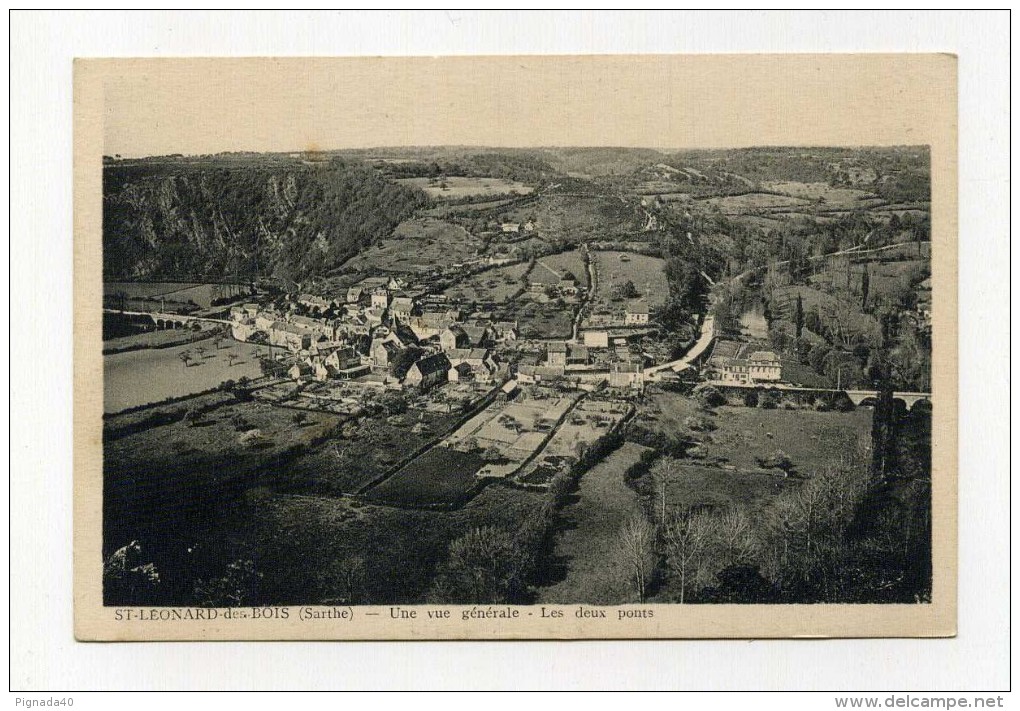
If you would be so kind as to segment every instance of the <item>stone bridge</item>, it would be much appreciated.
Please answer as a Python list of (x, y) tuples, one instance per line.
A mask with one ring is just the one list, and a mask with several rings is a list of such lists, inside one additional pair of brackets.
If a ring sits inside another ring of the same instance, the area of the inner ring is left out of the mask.
[(147, 319), (151, 319), (158, 329), (173, 329), (187, 327), (196, 323), (213, 323), (223, 325), (230, 325), (231, 321), (203, 316), (195, 316), (183, 314), (154, 312), (123, 311), (114, 309), (104, 309), (104, 313), (108, 313)]
[[(751, 390), (760, 392), (765, 391), (774, 391), (780, 393), (786, 393), (793, 397), (801, 395), (839, 399), (845, 397), (849, 399), (854, 406), (874, 406), (878, 400), (878, 390), (858, 390), (814, 388), (777, 383), (760, 382), (753, 384), (744, 384), (713, 380), (708, 380), (707, 384), (711, 385), (724, 392), (731, 392), (735, 394), (741, 394)], [(917, 403), (922, 402), (932, 406), (933, 400), (931, 393), (915, 392), (893, 392), (894, 400), (899, 400), (903, 402), (907, 410), (911, 410)]]
[[(893, 399), (898, 399), (903, 401), (909, 410), (918, 402), (925, 401), (929, 404), (933, 404), (932, 393), (910, 392), (893, 392)], [(845, 390), (846, 394), (856, 406), (867, 404), (874, 405), (878, 398), (878, 391)]]

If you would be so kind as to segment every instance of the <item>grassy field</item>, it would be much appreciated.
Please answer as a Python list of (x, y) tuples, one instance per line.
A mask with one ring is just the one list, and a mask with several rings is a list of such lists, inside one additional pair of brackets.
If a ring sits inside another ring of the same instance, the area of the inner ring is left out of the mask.
[(475, 177), (449, 176), (441, 178), (413, 178), (397, 179), (398, 183), (423, 190), (432, 198), (443, 199), (458, 199), (468, 197), (486, 197), (511, 193), (526, 195), (535, 189), (520, 182), (490, 177)]
[(103, 282), (103, 296), (112, 296), (123, 293), (129, 298), (149, 298), (163, 296), (173, 292), (181, 291), (201, 286), (203, 284), (195, 283), (167, 282)]
[(454, 503), (464, 496), (477, 482), (475, 474), (485, 462), (476, 453), (467, 453), (442, 446), (436, 446), (414, 459), (393, 475), (367, 492), (366, 497), (382, 502), (409, 505), (422, 505)]
[(464, 262), (474, 258), (482, 242), (459, 225), (432, 218), (417, 218), (401, 223), (394, 231), (392, 237), (382, 240), (363, 251), (344, 265), (346, 271), (373, 269), (397, 273), (411, 273), (427, 271), (436, 267), (448, 267), (452, 264)]
[[(260, 365), (252, 355), (252, 346), (229, 340), (216, 349), (209, 343), (203, 342), (167, 348), (138, 350), (104, 355), (104, 411), (110, 413), (145, 404), (199, 392), (215, 387), (227, 380), (237, 380), (242, 377), (255, 378), (261, 375)], [(186, 352), (193, 356), (187, 367), (179, 356)], [(199, 347), (207, 349), (203, 355), (196, 352)], [(229, 355), (236, 356), (231, 363)]]
[(506, 303), (525, 287), (521, 279), (529, 266), (526, 262), (522, 263), (491, 269), (468, 277), (443, 292), (448, 297), (472, 302), (489, 303)]
[(588, 284), (588, 272), (581, 252), (577, 250), (572, 250), (567, 252), (546, 256), (539, 258), (528, 280), (534, 283), (557, 284), (564, 272), (570, 272), (575, 276), (578, 285), (586, 288)]
[[(201, 330), (197, 331), (190, 329), (173, 329), (155, 330), (112, 338), (104, 339), (103, 346), (104, 353), (113, 353), (150, 348), (165, 348), (192, 343), (203, 340), (210, 339), (222, 330), (219, 326), (212, 324), (203, 324)], [(211, 343), (207, 343), (203, 346), (211, 349)]]
[(805, 199), (794, 197), (764, 193), (749, 193), (749, 194), (710, 198), (698, 201), (702, 205), (717, 208), (724, 214), (737, 215), (750, 211), (764, 210), (766, 211), (779, 208), (794, 208), (809, 204)]
[(773, 181), (763, 183), (762, 187), (771, 191), (780, 192), (793, 197), (813, 201), (821, 201), (821, 205), (828, 208), (845, 208), (849, 209), (865, 206), (873, 202), (877, 199), (875, 195), (859, 189), (835, 187), (825, 183), (808, 183), (785, 181)]
[(592, 252), (591, 256), (596, 266), (597, 280), (597, 292), (593, 300), (597, 306), (613, 306), (611, 300), (619, 287), (628, 281), (633, 282), (639, 294), (637, 298), (619, 302), (614, 305), (622, 310), (628, 301), (644, 301), (650, 306), (662, 305), (668, 295), (668, 286), (664, 270), (665, 263), (662, 259), (638, 254), (612, 251)]
[(646, 448), (632, 443), (626, 443), (581, 477), (576, 502), (567, 506), (561, 514), (563, 521), (556, 539), (551, 565), (551, 584), (539, 590), (538, 602), (556, 604), (584, 603), (609, 605), (634, 602), (626, 571), (614, 554), (619, 544), (619, 532), (628, 519), (640, 514), (638, 496), (624, 484), (624, 472), (637, 461)]
[(506, 221), (523, 222), (530, 220), (536, 224), (538, 233), (543, 239), (575, 244), (595, 238), (604, 238), (633, 232), (641, 229), (643, 222), (642, 215), (634, 207), (619, 200), (613, 196), (600, 196), (596, 198), (556, 195), (543, 195), (535, 201), (521, 207), (508, 210), (500, 214)]
[[(871, 426), (871, 409), (859, 409), (848, 412), (819, 412), (809, 409), (764, 409), (735, 406), (722, 406), (707, 415), (716, 428), (705, 436), (700, 448), (701, 460), (746, 470), (759, 470), (756, 457), (768, 457), (781, 450), (789, 456), (797, 471), (808, 473), (827, 465), (845, 436), (858, 437), (869, 435)], [(641, 405), (638, 420), (643, 426), (665, 434), (686, 430), (685, 422), (689, 416), (704, 414), (694, 399), (674, 393), (655, 392)]]

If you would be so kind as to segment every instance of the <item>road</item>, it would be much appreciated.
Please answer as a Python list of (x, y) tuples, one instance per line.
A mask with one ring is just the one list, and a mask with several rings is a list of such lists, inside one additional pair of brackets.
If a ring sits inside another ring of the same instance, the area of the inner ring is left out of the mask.
[(646, 376), (653, 376), (657, 373), (667, 369), (678, 371), (690, 366), (692, 362), (705, 353), (715, 338), (714, 316), (708, 315), (703, 322), (699, 338), (687, 352), (684, 356), (678, 359), (649, 368), (645, 372)]

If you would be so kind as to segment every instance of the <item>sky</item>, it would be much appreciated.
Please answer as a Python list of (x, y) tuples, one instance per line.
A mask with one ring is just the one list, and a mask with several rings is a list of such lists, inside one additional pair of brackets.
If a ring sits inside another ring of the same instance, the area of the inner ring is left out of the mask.
[(131, 157), (174, 153), (201, 154), (228, 151), (289, 151), (419, 145), (550, 146), (605, 146), (683, 148), (770, 145), (916, 145), (930, 142), (926, 118), (946, 99), (947, 91), (936, 91), (955, 71), (955, 59), (945, 55), (633, 55), (625, 56), (550, 56), (421, 58), (84, 60), (104, 76), (104, 154)]

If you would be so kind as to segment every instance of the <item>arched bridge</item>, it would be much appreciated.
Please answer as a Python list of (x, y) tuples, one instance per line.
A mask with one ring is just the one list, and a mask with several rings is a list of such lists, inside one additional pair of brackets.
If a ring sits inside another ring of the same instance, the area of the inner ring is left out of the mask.
[[(932, 393), (912, 392), (894, 392), (892, 397), (903, 401), (908, 409), (912, 408), (917, 402), (924, 401), (933, 404)], [(856, 407), (862, 404), (873, 404), (878, 401), (879, 391), (845, 390), (846, 394)], [(866, 402), (870, 400), (875, 402)]]
[(150, 318), (157, 328), (168, 329), (184, 327), (197, 322), (212, 323), (224, 325), (230, 325), (230, 321), (223, 319), (172, 313), (150, 312), (124, 311), (113, 309), (103, 309), (105, 313), (117, 314), (126, 316)]

